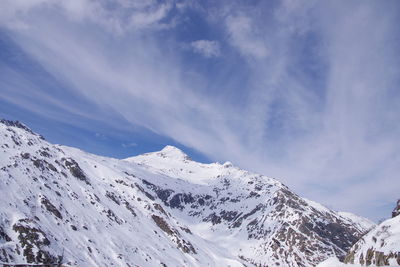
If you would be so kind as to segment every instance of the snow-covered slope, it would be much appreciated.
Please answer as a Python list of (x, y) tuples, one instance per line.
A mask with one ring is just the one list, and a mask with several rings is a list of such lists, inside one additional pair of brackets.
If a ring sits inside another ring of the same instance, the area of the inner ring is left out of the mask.
[(277, 180), (236, 168), (229, 163), (202, 164), (193, 161), (180, 150), (169, 146), (161, 151), (123, 160), (101, 157), (68, 147), (50, 144), (21, 123), (2, 120), (0, 124), (0, 262), (57, 262), (63, 256), (62, 262), (80, 266), (203, 266), (313, 266), (331, 256), (343, 257), (348, 249), (368, 227), (321, 206), (299, 197)]
[[(349, 246), (357, 240), (357, 236), (372, 228), (375, 224), (354, 214), (340, 215), (317, 203), (299, 197), (277, 180), (261, 175), (245, 171), (235, 167), (229, 162), (223, 163), (201, 164), (193, 161), (179, 149), (168, 146), (161, 151), (146, 154), (126, 159), (127, 161), (136, 163), (154, 174), (163, 174), (176, 179), (176, 184), (182, 184), (181, 189), (175, 190), (179, 187), (161, 183), (155, 180), (152, 184), (148, 184), (147, 188), (157, 194), (176, 216), (192, 226), (194, 232), (213, 240), (220, 247), (224, 247), (240, 258), (250, 263), (263, 265), (304, 266), (314, 265), (330, 255), (336, 255), (342, 257)], [(172, 197), (174, 191), (184, 192), (176, 204), (176, 195)], [(203, 198), (208, 197), (208, 201), (197, 202)], [(212, 224), (210, 233), (209, 226), (210, 221)], [(198, 186), (192, 188), (193, 183)], [(166, 190), (172, 194), (165, 194)]]
[[(337, 258), (333, 257), (332, 257), (317, 265), (317, 267), (361, 267), (364, 265), (354, 264), (346, 264), (342, 262), (340, 262)], [(399, 265), (397, 264), (395, 265), (385, 265), (385, 267), (394, 267)]]
[(338, 214), (344, 218), (345, 218), (360, 225), (361, 227), (365, 229), (369, 229), (369, 230), (376, 226), (375, 223), (368, 219), (354, 214), (349, 212), (338, 212)]
[[(393, 218), (386, 220), (366, 233), (359, 241), (354, 244), (347, 254), (344, 260), (344, 263), (339, 262), (338, 258), (330, 258), (319, 264), (318, 267), (359, 266), (400, 266), (400, 214), (397, 212), (400, 211), (400, 199), (392, 213)], [(345, 213), (340, 213), (340, 214), (360, 223), (368, 225), (369, 221), (363, 218), (354, 218), (354, 215)]]
[(386, 220), (360, 239), (351, 249), (347, 255), (345, 261), (347, 263), (352, 263), (369, 266), (370, 265), (376, 266), (393, 265), (400, 265), (400, 216), (396, 216), (396, 217)]

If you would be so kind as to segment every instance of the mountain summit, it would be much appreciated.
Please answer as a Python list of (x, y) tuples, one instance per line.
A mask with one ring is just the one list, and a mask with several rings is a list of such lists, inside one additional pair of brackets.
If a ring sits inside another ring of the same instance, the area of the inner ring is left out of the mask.
[(184, 160), (188, 160), (191, 158), (181, 150), (178, 148), (170, 145), (166, 145), (160, 152), (157, 152), (157, 154), (168, 158), (175, 159)]
[(37, 135), (16, 123), (0, 121), (0, 194), (2, 198), (0, 213), (0, 262), (62, 263), (74, 266), (284, 266), (292, 267), (313, 266), (331, 256), (344, 257), (345, 253), (372, 224), (365, 220), (346, 213), (340, 214), (314, 202), (301, 198), (276, 179), (239, 169), (228, 163), (222, 164), (216, 163), (204, 164), (193, 161), (179, 149), (169, 146), (160, 151), (121, 160), (97, 156), (74, 148), (50, 144)]

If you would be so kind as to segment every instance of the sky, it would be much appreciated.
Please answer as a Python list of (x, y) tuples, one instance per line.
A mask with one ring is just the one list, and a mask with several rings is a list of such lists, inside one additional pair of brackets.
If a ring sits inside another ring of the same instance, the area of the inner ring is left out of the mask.
[(200, 162), (230, 161), (239, 167), (277, 178), (303, 197), (317, 201), (335, 210), (349, 211), (376, 221), (389, 217), (400, 192), (400, 29), (400, 2), (396, 0), (379, 1), (359, 0), (311, 1), (289, 0), (272, 1), (110, 0), (2, 0), (0, 12), (0, 117), (23, 122), (51, 142), (77, 147), (96, 154), (122, 158), (161, 149), (166, 145), (177, 146)]

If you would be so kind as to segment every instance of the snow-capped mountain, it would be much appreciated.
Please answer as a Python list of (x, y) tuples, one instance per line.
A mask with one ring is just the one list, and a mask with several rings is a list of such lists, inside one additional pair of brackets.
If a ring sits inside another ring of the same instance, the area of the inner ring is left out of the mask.
[(338, 213), (312, 201), (301, 198), (280, 182), (272, 178), (242, 170), (229, 163), (204, 164), (193, 161), (179, 149), (169, 146), (160, 151), (122, 160), (97, 156), (74, 148), (50, 144), (21, 123), (3, 120), (0, 124), (0, 196), (0, 262), (56, 262), (61, 261), (70, 265), (85, 266), (286, 266), (314, 266), (330, 256), (344, 257), (345, 253), (372, 224), (353, 215)]

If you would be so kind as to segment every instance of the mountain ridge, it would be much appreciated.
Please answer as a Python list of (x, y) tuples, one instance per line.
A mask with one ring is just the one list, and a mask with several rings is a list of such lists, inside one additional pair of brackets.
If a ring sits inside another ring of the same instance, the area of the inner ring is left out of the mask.
[(61, 250), (65, 247), (64, 260), (70, 265), (101, 266), (253, 266), (313, 266), (331, 256), (344, 257), (346, 250), (366, 231), (366, 227), (329, 209), (318, 209), (296, 194), (276, 179), (239, 169), (228, 162), (223, 164), (216, 163), (206, 164), (195, 162), (179, 149), (169, 146), (158, 152), (153, 152), (122, 160), (98, 156), (74, 148), (50, 144), (22, 124), (0, 121), (0, 138), (2, 154), (0, 161), (0, 190), (5, 200), (0, 211), (0, 262), (55, 262), (62, 256)]

